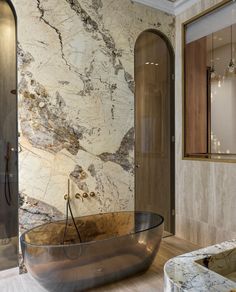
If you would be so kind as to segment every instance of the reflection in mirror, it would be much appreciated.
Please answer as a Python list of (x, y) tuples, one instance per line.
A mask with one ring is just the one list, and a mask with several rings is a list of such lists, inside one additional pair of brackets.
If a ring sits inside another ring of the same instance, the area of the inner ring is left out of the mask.
[(236, 35), (236, 5), (235, 1), (229, 1), (223, 6), (221, 6), (189, 23), (185, 24), (184, 67), (185, 92), (184, 101), (184, 130), (185, 134), (184, 153), (185, 158), (195, 156), (197, 157), (212, 158), (235, 159), (236, 151), (236, 65), (235, 61)]
[(211, 153), (217, 153), (236, 154), (236, 80), (234, 60), (235, 35), (236, 29), (235, 24), (218, 31), (207, 37), (208, 65), (211, 69), (210, 87), (211, 101), (211, 137), (210, 141), (211, 145)]

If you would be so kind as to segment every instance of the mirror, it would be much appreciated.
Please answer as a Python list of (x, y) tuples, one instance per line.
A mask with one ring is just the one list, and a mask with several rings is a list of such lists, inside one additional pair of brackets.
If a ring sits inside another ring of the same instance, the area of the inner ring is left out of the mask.
[(184, 130), (184, 157), (190, 157), (201, 158), (236, 159), (236, 63), (235, 59), (236, 39), (236, 3), (229, 0), (226, 4), (217, 6), (211, 11), (184, 24)]

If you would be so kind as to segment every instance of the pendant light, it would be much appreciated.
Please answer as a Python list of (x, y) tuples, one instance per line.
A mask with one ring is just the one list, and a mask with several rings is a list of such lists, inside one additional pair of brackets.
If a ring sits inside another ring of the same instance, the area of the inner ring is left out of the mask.
[(228, 73), (232, 74), (235, 73), (235, 65), (233, 55), (233, 27), (232, 24), (230, 28), (231, 42), (231, 58), (227, 69)]
[(214, 60), (214, 38), (213, 40), (214, 36), (212, 32), (212, 41), (211, 56), (211, 70), (210, 68), (211, 79), (215, 79), (216, 77), (215, 67)]

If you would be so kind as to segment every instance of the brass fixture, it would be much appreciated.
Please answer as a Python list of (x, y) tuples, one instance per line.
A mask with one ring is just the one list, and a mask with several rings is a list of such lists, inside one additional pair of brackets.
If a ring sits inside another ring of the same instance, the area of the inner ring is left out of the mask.
[(88, 193), (83, 193), (83, 198), (87, 198), (88, 197)]
[(95, 192), (90, 192), (90, 197), (95, 197), (96, 196)]
[(80, 199), (81, 197), (82, 196), (78, 193), (76, 193), (75, 196), (76, 199)]
[(68, 194), (65, 194), (64, 196), (64, 200), (68, 200), (69, 198)]
[(80, 174), (80, 179), (85, 179), (87, 175), (85, 171), (82, 171)]

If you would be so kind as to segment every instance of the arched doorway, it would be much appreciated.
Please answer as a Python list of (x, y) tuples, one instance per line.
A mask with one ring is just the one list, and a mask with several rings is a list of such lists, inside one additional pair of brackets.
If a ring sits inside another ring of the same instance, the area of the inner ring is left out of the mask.
[(13, 7), (9, 0), (0, 0), (0, 270), (17, 266), (18, 260), (18, 250), (17, 246), (18, 242), (18, 159), (17, 150), (18, 146), (17, 137), (17, 88), (17, 57), (16, 22), (16, 15)]
[(154, 30), (146, 30), (138, 38), (135, 45), (135, 82), (136, 86), (135, 93), (135, 158), (136, 165), (135, 178), (135, 210), (151, 211), (161, 214), (165, 220), (165, 234), (174, 234), (175, 230), (175, 209), (174, 205), (175, 195), (175, 147), (174, 90), (174, 55), (173, 50), (167, 38), (159, 32)]

